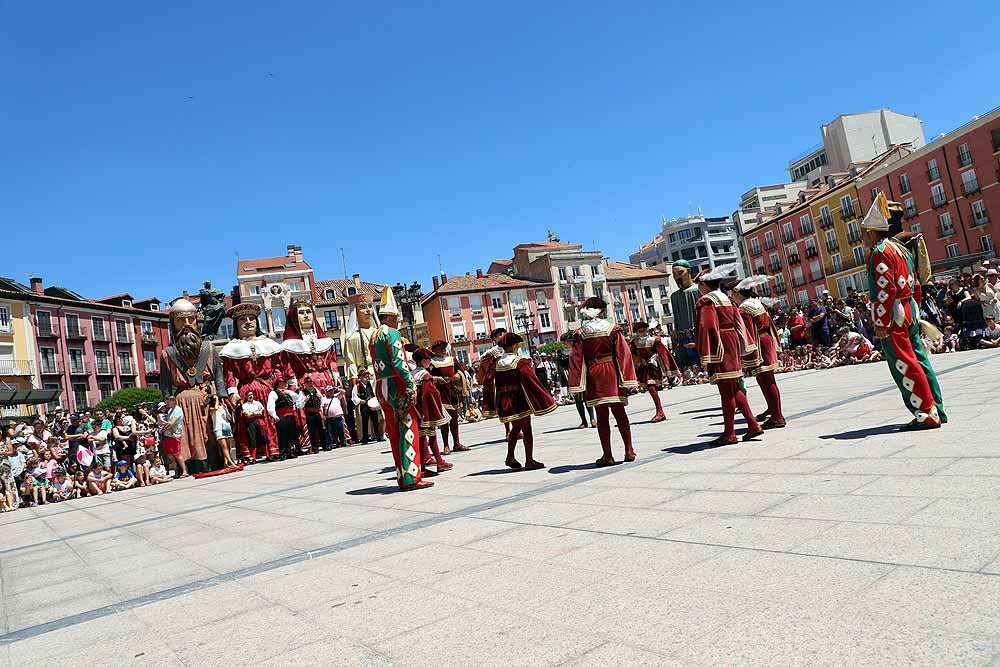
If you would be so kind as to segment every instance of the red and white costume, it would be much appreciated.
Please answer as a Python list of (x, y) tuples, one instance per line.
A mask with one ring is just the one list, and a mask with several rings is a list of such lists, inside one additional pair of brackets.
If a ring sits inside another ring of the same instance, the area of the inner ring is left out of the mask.
[(493, 378), (497, 359), (504, 354), (503, 349), (496, 344), (481, 355), (477, 371), (477, 381), (482, 389), (482, 396), (480, 402), (480, 408), (484, 418), (491, 418), (497, 416), (495, 389)]
[(531, 361), (514, 353), (504, 353), (497, 361), (493, 378), (498, 416), (501, 422), (510, 423), (523, 419), (548, 414), (556, 409), (557, 405), (551, 395), (540, 382)]
[(769, 419), (763, 426), (767, 428), (784, 426), (785, 422), (782, 410), (780, 393), (774, 375), (781, 367), (779, 356), (779, 337), (768, 310), (758, 298), (750, 297), (743, 300), (739, 308), (749, 338), (755, 349), (744, 359), (744, 367), (749, 374), (755, 377), (767, 403)]
[[(658, 422), (666, 420), (658, 392), (663, 387), (665, 378), (680, 376), (680, 368), (661, 337), (647, 334), (634, 336), (631, 342), (631, 350), (635, 364), (637, 379), (641, 387), (649, 393), (653, 400), (655, 408), (655, 412), (651, 422)], [(637, 323), (632, 326), (636, 329), (649, 328), (645, 323)]]
[(337, 357), (334, 348), (334, 340), (328, 337), (315, 319), (313, 331), (301, 332), (297, 318), (290, 311), (286, 324), (281, 345), (283, 352), (283, 371), (286, 379), (295, 378), (301, 387), (303, 382), (307, 377), (312, 380), (315, 387), (322, 391), (328, 386), (338, 386), (340, 382)]
[(459, 386), (456, 382), (458, 371), (454, 357), (447, 355), (435, 356), (431, 359), (432, 366), (430, 370), (431, 375), (444, 378), (449, 381), (437, 385), (441, 398), (443, 408), (450, 417), (448, 424), (440, 428), (444, 451), (448, 454), (449, 446), (449, 431), (453, 441), (453, 449), (463, 452), (466, 448), (459, 442), (459, 420), (458, 413), (461, 406), (461, 398)]
[[(251, 338), (230, 340), (220, 351), (223, 365), (223, 374), (228, 396), (239, 396), (241, 401), (245, 401), (248, 393), (252, 391), (257, 401), (267, 403), (269, 395), (274, 391), (273, 377), (276, 371), (280, 373), (283, 366), (282, 349), (276, 342), (265, 336), (256, 336)], [(242, 456), (275, 456), (279, 453), (275, 420), (266, 412), (256, 419), (262, 435), (267, 441), (263, 451), (252, 452), (247, 435), (248, 418), (240, 410), (237, 425), (236, 439)]]
[(419, 435), (424, 436), (432, 436), (436, 437), (437, 429), (449, 423), (451, 418), (444, 408), (440, 392), (430, 372), (422, 367), (416, 366), (411, 372), (411, 377), (417, 388), (417, 401), (416, 405), (419, 416)]

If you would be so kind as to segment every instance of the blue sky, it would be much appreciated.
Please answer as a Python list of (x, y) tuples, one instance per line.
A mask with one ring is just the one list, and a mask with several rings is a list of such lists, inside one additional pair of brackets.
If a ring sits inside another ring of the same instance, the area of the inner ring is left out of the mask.
[(922, 117), (928, 139), (998, 105), (1000, 2), (975, 0), (954, 4), (917, 0), (898, 10), (893, 3), (667, 2), (352, 3), (304, 0), (295, 3), (209, 2), (0, 3), (2, 91), (0, 95), (0, 212), (6, 249), (0, 274), (24, 280), (29, 272), (93, 297), (122, 292), (169, 299), (209, 278), (226, 289), (235, 282), (235, 258), (283, 254), (286, 244), (299, 243), (320, 279), (342, 276), (341, 246), (349, 269), (372, 281), (420, 280), (427, 289), (440, 260), (449, 275), (482, 268), (520, 242), (544, 239), (546, 229), (620, 259), (657, 231), (660, 215), (676, 216), (700, 206), (707, 215), (731, 214), (742, 192), (754, 185), (782, 180), (787, 160), (819, 141), (819, 125), (840, 113), (886, 106)]

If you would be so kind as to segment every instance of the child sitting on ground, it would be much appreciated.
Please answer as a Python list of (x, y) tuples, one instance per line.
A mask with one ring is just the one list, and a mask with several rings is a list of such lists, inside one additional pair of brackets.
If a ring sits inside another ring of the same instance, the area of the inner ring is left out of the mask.
[(171, 479), (159, 456), (156, 456), (154, 460), (153, 464), (149, 471), (149, 479), (151, 484), (157, 484), (169, 482)]
[(118, 491), (128, 489), (136, 485), (137, 479), (134, 473), (130, 470), (128, 462), (124, 460), (118, 460), (116, 466), (116, 471), (110, 483), (112, 491)]

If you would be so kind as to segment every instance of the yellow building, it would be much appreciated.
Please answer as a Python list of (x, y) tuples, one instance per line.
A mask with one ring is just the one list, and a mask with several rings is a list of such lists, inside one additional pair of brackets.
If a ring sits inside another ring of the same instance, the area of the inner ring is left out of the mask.
[(32, 388), (36, 377), (36, 344), (31, 319), (30, 306), (27, 301), (17, 298), (18, 289), (10, 289), (18, 284), (6, 279), (0, 278), (0, 417), (24, 417), (38, 414), (35, 406), (16, 405), (12, 406), (3, 404), (9, 402), (8, 394), (14, 390), (26, 390)]
[(857, 189), (850, 174), (830, 174), (830, 189), (817, 195), (810, 203), (811, 214), (816, 223), (818, 234), (818, 245), (828, 291), (835, 296), (846, 296), (850, 287), (862, 292), (867, 289), (866, 262), (861, 233), (860, 224), (863, 213), (860, 209)]

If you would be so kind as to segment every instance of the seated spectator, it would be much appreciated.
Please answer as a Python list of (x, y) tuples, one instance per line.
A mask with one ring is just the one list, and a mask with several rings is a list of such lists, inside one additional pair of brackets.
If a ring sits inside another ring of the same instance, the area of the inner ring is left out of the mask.
[(980, 347), (989, 348), (993, 348), (1000, 347), (1000, 325), (997, 324), (995, 317), (988, 316), (986, 319), (986, 325), (983, 330), (983, 335), (979, 342)]
[(58, 467), (55, 471), (55, 478), (51, 485), (51, 498), (52, 502), (59, 502), (71, 499), (74, 491), (73, 482), (68, 477), (64, 468)]
[(50, 482), (48, 476), (48, 468), (39, 461), (36, 466), (32, 468), (28, 476), (32, 479), (31, 488), (32, 506), (43, 505), (47, 503), (51, 489)]
[(88, 485), (88, 495), (101, 495), (108, 492), (112, 475), (110, 473), (109, 466), (95, 465), (91, 469), (87, 477)]
[(120, 460), (116, 464), (116, 471), (110, 483), (110, 487), (112, 491), (118, 491), (131, 488), (137, 484), (137, 480), (136, 475), (130, 470), (128, 461)]
[(152, 465), (149, 471), (149, 477), (151, 484), (156, 484), (165, 483), (171, 481), (170, 477), (159, 456), (155, 457)]
[(150, 485), (149, 475), (150, 465), (146, 452), (143, 449), (134, 462), (134, 470), (139, 486), (142, 487)]
[(80, 498), (88, 495), (88, 486), (86, 476), (83, 471), (77, 470), (73, 475), (73, 498)]
[(941, 342), (940, 351), (943, 352), (955, 352), (958, 350), (959, 338), (952, 326), (945, 326), (944, 335)]

